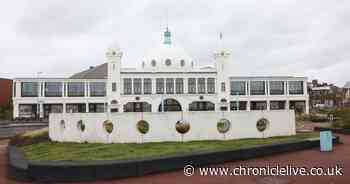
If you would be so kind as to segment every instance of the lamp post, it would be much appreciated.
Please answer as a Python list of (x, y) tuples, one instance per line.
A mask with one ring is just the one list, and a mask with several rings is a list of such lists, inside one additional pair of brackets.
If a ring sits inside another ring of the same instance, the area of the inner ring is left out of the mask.
[(38, 119), (40, 119), (40, 115), (41, 111), (40, 106), (40, 98), (41, 90), (39, 90), (40, 84), (39, 80), (40, 76), (42, 73), (43, 72), (37, 72), (37, 113)]

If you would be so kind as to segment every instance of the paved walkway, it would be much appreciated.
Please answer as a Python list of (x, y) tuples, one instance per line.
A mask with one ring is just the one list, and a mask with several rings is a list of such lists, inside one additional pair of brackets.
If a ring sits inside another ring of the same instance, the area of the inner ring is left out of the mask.
[[(323, 184), (346, 184), (350, 183), (350, 135), (341, 135), (341, 140), (345, 143), (340, 145), (335, 146), (334, 151), (330, 152), (321, 152), (317, 149), (311, 149), (295, 152), (276, 155), (244, 161), (221, 164), (217, 166), (236, 167), (242, 165), (254, 167), (255, 166), (263, 166), (279, 164), (281, 166), (291, 165), (310, 168), (314, 166), (331, 167), (339, 164), (342, 168), (344, 176), (319, 176), (315, 177), (309, 176), (299, 176), (293, 177), (281, 176), (277, 177), (263, 176), (199, 176), (197, 172), (194, 176), (188, 177), (184, 175), (182, 170), (140, 177), (136, 177), (116, 180), (109, 181), (89, 182), (92, 184), (105, 184), (109, 183), (116, 184), (140, 184), (138, 183), (146, 184), (150, 183), (155, 184), (168, 184), (191, 183), (208, 184), (217, 183), (222, 184), (226, 183), (269, 184), (289, 184), (304, 183), (308, 184), (312, 183)], [(23, 183), (13, 181), (6, 178), (6, 150), (4, 145), (0, 146), (0, 184), (15, 184)]]

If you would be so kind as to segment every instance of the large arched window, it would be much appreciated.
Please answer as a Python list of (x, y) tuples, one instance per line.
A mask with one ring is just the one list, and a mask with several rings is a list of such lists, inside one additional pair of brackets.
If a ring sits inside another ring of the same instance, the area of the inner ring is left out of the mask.
[(150, 112), (152, 111), (151, 104), (150, 104), (146, 102), (128, 102), (128, 103), (124, 105), (124, 112)]
[(215, 104), (211, 102), (207, 101), (196, 101), (189, 104), (189, 111), (214, 111), (215, 109)]
[(160, 104), (159, 107), (159, 112), (174, 111), (182, 111), (182, 109), (181, 105), (177, 100), (173, 99), (166, 99), (162, 101), (164, 102)]

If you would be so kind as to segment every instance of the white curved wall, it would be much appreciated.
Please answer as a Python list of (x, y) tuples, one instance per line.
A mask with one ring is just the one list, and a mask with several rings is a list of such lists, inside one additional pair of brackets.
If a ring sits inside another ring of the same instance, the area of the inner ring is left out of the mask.
[[(282, 111), (254, 111), (232, 112), (182, 112), (162, 112), (156, 113), (152, 112), (144, 113), (114, 113), (110, 114), (102, 113), (84, 113), (50, 114), (49, 127), (49, 135), (52, 141), (67, 142), (89, 142), (112, 143), (131, 143), (173, 141), (181, 141), (181, 135), (175, 130), (175, 123), (182, 118), (190, 123), (190, 130), (183, 137), (183, 141), (200, 140), (215, 140), (270, 137), (275, 136), (295, 135), (295, 120), (294, 111), (288, 110)], [(231, 121), (231, 128), (225, 135), (218, 132), (217, 127), (217, 123), (220, 118), (225, 118)], [(142, 119), (146, 120), (150, 126), (148, 133), (143, 135), (139, 133), (136, 127), (136, 123)], [(256, 121), (264, 117), (270, 121), (269, 127), (263, 133), (258, 131), (256, 127)], [(108, 119), (113, 121), (114, 127), (112, 134), (108, 134), (103, 127), (103, 122)], [(82, 119), (86, 127), (82, 133), (77, 127), (77, 122)], [(65, 120), (65, 127), (63, 130), (60, 124), (61, 120)]]

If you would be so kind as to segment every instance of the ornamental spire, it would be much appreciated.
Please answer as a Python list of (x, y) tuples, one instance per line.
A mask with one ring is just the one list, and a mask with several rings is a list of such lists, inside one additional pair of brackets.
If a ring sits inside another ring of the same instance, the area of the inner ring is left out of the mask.
[(167, 25), (166, 30), (164, 33), (164, 42), (162, 43), (170, 45), (171, 43), (171, 33), (168, 28), (168, 27)]

